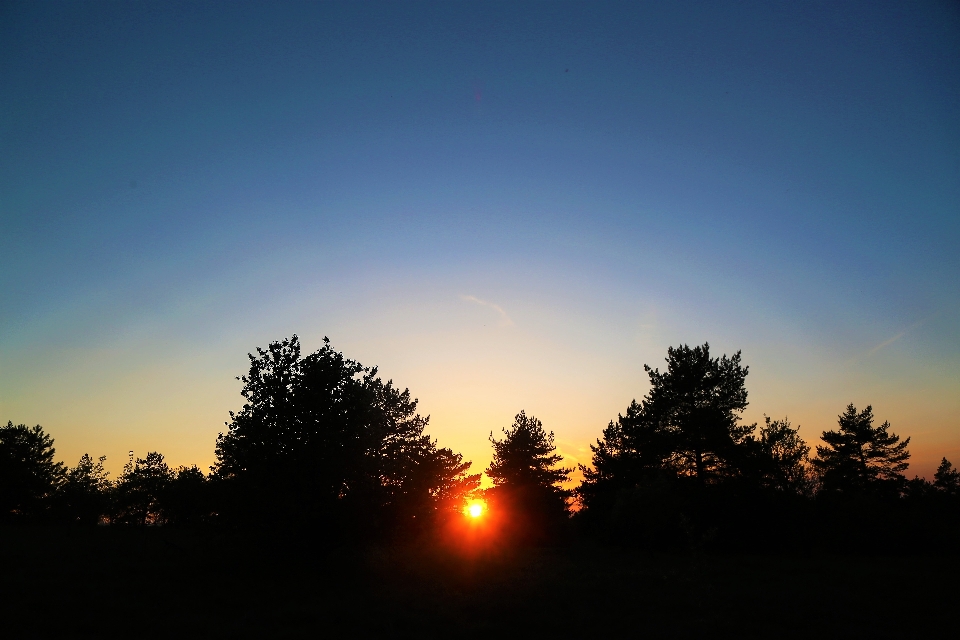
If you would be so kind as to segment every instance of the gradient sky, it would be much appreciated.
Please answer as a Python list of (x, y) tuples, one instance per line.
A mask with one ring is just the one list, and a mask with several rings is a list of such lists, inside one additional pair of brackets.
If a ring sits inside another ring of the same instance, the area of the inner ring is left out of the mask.
[(329, 335), (334, 347), (411, 389), (440, 444), (463, 452), (480, 471), (490, 461), (489, 433), (508, 426), (521, 408), (543, 420), (569, 463), (590, 461), (586, 444), (648, 387), (643, 363), (661, 366), (668, 345), (709, 343), (717, 354), (739, 350), (750, 367), (748, 421), (787, 415), (812, 445), (848, 403), (867, 406), (912, 443), (912, 474), (930, 475), (942, 455), (960, 464), (960, 8), (953, 2), (829, 3), (293, 3), (7, 2), (0, 12), (0, 420), (42, 425), (55, 437), (58, 457), (73, 465), (83, 452), (105, 456), (114, 475), (133, 451), (160, 450), (172, 464), (212, 464), (215, 436), (242, 402), (236, 377), (247, 371), (246, 352), (297, 332), (308, 351)]

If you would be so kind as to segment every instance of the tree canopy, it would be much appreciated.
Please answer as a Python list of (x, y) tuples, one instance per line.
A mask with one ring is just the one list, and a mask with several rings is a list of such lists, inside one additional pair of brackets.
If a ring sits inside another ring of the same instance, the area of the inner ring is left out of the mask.
[(881, 490), (899, 492), (905, 481), (902, 472), (908, 468), (910, 438), (901, 441), (899, 436), (889, 432), (891, 424), (887, 421), (875, 427), (872, 405), (859, 412), (851, 402), (838, 418), (838, 430), (823, 431), (822, 438), (824, 445), (816, 448), (817, 456), (812, 463), (818, 473), (822, 487), (825, 491), (860, 492)]
[(123, 473), (116, 484), (115, 507), (113, 517), (116, 522), (128, 524), (158, 524), (167, 520), (164, 511), (165, 495), (170, 483), (174, 477), (174, 473), (165, 461), (164, 456), (158, 452), (148, 452), (145, 458), (132, 459), (125, 465)]
[(756, 473), (757, 479), (763, 487), (779, 491), (806, 494), (811, 490), (808, 471), (809, 454), (810, 448), (799, 435), (797, 428), (793, 428), (788, 419), (774, 420), (765, 415), (765, 423), (761, 427), (758, 439), (748, 435), (748, 445), (756, 443), (755, 453), (752, 457), (753, 464), (746, 463), (747, 473)]
[(754, 430), (754, 426), (740, 426), (741, 414), (748, 404), (745, 383), (749, 368), (741, 365), (741, 355), (739, 351), (730, 357), (711, 358), (708, 343), (692, 348), (686, 345), (668, 348), (666, 361), (667, 367), (664, 373), (645, 365), (652, 388), (645, 398), (644, 410), (650, 420), (667, 435), (672, 449), (674, 463), (682, 473), (695, 476), (702, 484), (723, 473), (737, 457), (739, 444)]
[(692, 348), (686, 345), (668, 349), (665, 372), (644, 365), (652, 387), (640, 404), (632, 400), (625, 414), (610, 422), (597, 444), (590, 447), (593, 453), (592, 467), (582, 467), (585, 479), (580, 495), (587, 505), (601, 493), (621, 489), (657, 477), (693, 476), (703, 485), (735, 471), (746, 454), (745, 446), (756, 425), (740, 425), (741, 414), (747, 405), (747, 394), (744, 382), (749, 369), (741, 364), (741, 353), (717, 358), (710, 357), (709, 343)]
[(59, 489), (57, 504), (59, 517), (70, 522), (85, 524), (97, 524), (109, 511), (109, 498), (113, 484), (109, 479), (109, 473), (102, 466), (107, 457), (102, 456), (95, 462), (89, 454), (84, 454), (76, 466), (67, 470), (63, 481)]
[(935, 472), (933, 485), (936, 489), (951, 495), (956, 495), (960, 494), (960, 470), (953, 467), (952, 463), (944, 457)]
[[(575, 492), (567, 488), (572, 470), (564, 467), (553, 436), (536, 417), (520, 411), (500, 438), (490, 433), (493, 457), (486, 471), (493, 486), (480, 492), (480, 474), (469, 474), (471, 463), (450, 448), (441, 448), (426, 432), (430, 417), (419, 415), (412, 393), (333, 349), (327, 338), (316, 352), (303, 354), (296, 335), (249, 354), (249, 372), (241, 377), (243, 404), (216, 440), (216, 462), (208, 476), (195, 466), (170, 467), (159, 451), (131, 459), (114, 482), (102, 462), (85, 453), (72, 469), (54, 460), (53, 440), (40, 426), (0, 425), (0, 520), (27, 522), (47, 519), (78, 524), (173, 525), (225, 524), (290, 527), (339, 540), (423, 538), (426, 533), (445, 539), (459, 531), (498, 531), (506, 541), (555, 541), (558, 532), (599, 532), (603, 538), (662, 549), (711, 544), (737, 549), (764, 539), (780, 546), (797, 532), (832, 531), (834, 545), (861, 545), (867, 537), (880, 549), (890, 548), (872, 531), (921, 531), (927, 544), (948, 544), (960, 529), (960, 472), (944, 457), (931, 481), (919, 477), (906, 481), (910, 441), (892, 433), (889, 421), (876, 426), (871, 405), (860, 411), (851, 403), (838, 418), (838, 429), (824, 431), (815, 458), (791, 421), (765, 416), (762, 426), (741, 424), (747, 398), (741, 353), (711, 357), (709, 345), (670, 347), (664, 371), (644, 365), (651, 387), (605, 427)], [(488, 500), (490, 520), (459, 520), (469, 498), (481, 495)]]
[(479, 475), (466, 475), (470, 463), (448, 449), (439, 449), (424, 431), (430, 419), (417, 414), (417, 399), (378, 377), (376, 368), (365, 367), (334, 350), (326, 337), (320, 350), (302, 357), (297, 335), (251, 353), (249, 373), (241, 378), (246, 402), (217, 440), (215, 478), (228, 484), (235, 495), (234, 513), (244, 517), (321, 522), (335, 525), (362, 521), (366, 530), (401, 524), (420, 514), (443, 515), (479, 484)]
[(23, 424), (14, 425), (10, 420), (6, 426), (0, 425), (0, 517), (8, 518), (12, 516), (27, 517), (38, 515), (45, 505), (45, 499), (53, 495), (64, 476), (63, 464), (55, 461), (54, 439), (47, 434), (39, 424), (31, 428)]
[(493, 482), (493, 487), (487, 490), (486, 495), (496, 507), (508, 513), (516, 529), (527, 529), (521, 534), (530, 538), (548, 534), (557, 521), (567, 515), (567, 501), (573, 492), (563, 487), (573, 469), (557, 466), (563, 458), (556, 451), (553, 432), (546, 432), (540, 420), (521, 411), (517, 414), (511, 427), (503, 429), (504, 438), (496, 440), (491, 432), (489, 439), (493, 447), (493, 458), (486, 472)]

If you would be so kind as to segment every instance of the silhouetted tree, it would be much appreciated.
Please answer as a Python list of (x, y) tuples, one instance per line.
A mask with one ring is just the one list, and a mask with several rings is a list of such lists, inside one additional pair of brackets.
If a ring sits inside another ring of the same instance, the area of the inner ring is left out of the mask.
[(437, 448), (432, 442), (427, 445), (394, 459), (407, 462), (387, 478), (393, 494), (392, 505), (395, 519), (404, 531), (430, 529), (447, 521), (453, 517), (460, 517), (467, 498), (474, 493), (480, 484), (480, 474), (466, 474), (472, 463), (463, 461), (462, 455), (447, 448)]
[(513, 425), (502, 430), (506, 437), (498, 441), (491, 432), (490, 439), (494, 449), (493, 460), (486, 471), (496, 487), (519, 487), (536, 486), (563, 494), (561, 483), (567, 480), (572, 470), (554, 466), (563, 459), (556, 451), (553, 432), (547, 433), (538, 419), (533, 416), (527, 417), (522, 410), (515, 418)]
[(949, 462), (944, 456), (934, 475), (933, 487), (937, 490), (950, 495), (960, 495), (960, 470), (955, 469), (950, 461)]
[(421, 466), (419, 477), (425, 478), (420, 486), (425, 486), (430, 497), (429, 504), (441, 520), (460, 515), (468, 498), (476, 492), (480, 485), (481, 474), (467, 474), (472, 462), (464, 461), (462, 454), (453, 452), (450, 448), (435, 449), (433, 454), (425, 464)]
[(157, 452), (149, 452), (145, 458), (129, 462), (125, 465), (123, 473), (116, 483), (115, 492), (114, 515), (113, 520), (118, 523), (139, 525), (162, 524), (166, 520), (163, 508), (164, 497), (174, 477), (174, 473), (165, 462), (163, 455)]
[(767, 420), (757, 435), (755, 425), (741, 425), (741, 415), (748, 403), (745, 381), (749, 368), (741, 364), (741, 352), (714, 358), (707, 343), (693, 348), (686, 345), (668, 349), (665, 372), (644, 365), (652, 387), (640, 403), (632, 401), (625, 414), (609, 424), (592, 450), (592, 466), (581, 466), (585, 478), (576, 492), (583, 508), (577, 517), (592, 530), (622, 540), (662, 547), (683, 540), (695, 545), (724, 531), (733, 540), (762, 523), (771, 530), (788, 526), (784, 517), (799, 496), (808, 494), (811, 488), (806, 467), (809, 449), (787, 420)]
[(696, 477), (701, 484), (715, 479), (731, 470), (735, 473), (745, 439), (755, 430), (755, 425), (740, 425), (741, 414), (747, 405), (747, 393), (744, 383), (749, 368), (741, 365), (741, 355), (739, 351), (731, 357), (710, 358), (709, 343), (702, 346), (668, 348), (667, 369), (662, 373), (645, 365), (651, 384), (651, 390), (644, 399), (643, 413), (659, 430), (669, 434), (675, 465), (683, 473)]
[(218, 436), (214, 476), (229, 483), (238, 502), (231, 510), (245, 520), (279, 522), (301, 519), (314, 519), (323, 513), (331, 518), (341, 499), (371, 491), (364, 456), (377, 440), (366, 422), (366, 408), (372, 404), (372, 396), (358, 377), (366, 373), (362, 366), (334, 351), (326, 340), (322, 349), (303, 359), (297, 335), (250, 354), (250, 371), (239, 379), (245, 384), (241, 392), (246, 401), (240, 413), (232, 413), (227, 433)]
[(806, 494), (812, 489), (807, 467), (810, 448), (799, 435), (798, 429), (794, 429), (788, 419), (772, 420), (769, 416), (765, 416), (765, 423), (761, 428), (757, 442), (759, 455), (757, 462), (762, 486), (783, 492)]
[(662, 489), (663, 481), (677, 477), (677, 471), (674, 466), (671, 434), (659, 422), (652, 420), (644, 413), (643, 406), (633, 400), (628, 407), (625, 415), (618, 415), (617, 422), (611, 421), (604, 430), (602, 439), (598, 439), (596, 445), (589, 445), (592, 452), (592, 466), (579, 465), (584, 479), (575, 492), (584, 510), (611, 509), (617, 501), (622, 501), (624, 492), (630, 492), (642, 485), (659, 485)]
[(740, 352), (731, 357), (710, 358), (708, 343), (691, 349), (686, 345), (668, 349), (667, 369), (664, 373), (645, 365), (652, 387), (641, 403), (632, 401), (626, 413), (608, 425), (593, 450), (592, 468), (583, 467), (584, 481), (578, 492), (587, 507), (602, 494), (635, 486), (650, 479), (685, 475), (695, 477), (702, 483), (723, 474), (738, 473), (737, 465), (749, 454), (745, 443), (756, 426), (739, 426), (740, 414), (747, 405), (744, 381), (749, 368), (740, 365)]
[(908, 468), (909, 453), (907, 449), (910, 437), (901, 442), (899, 436), (888, 432), (890, 425), (888, 421), (879, 426), (873, 426), (874, 418), (871, 405), (858, 413), (852, 402), (838, 418), (839, 429), (835, 431), (824, 431), (822, 437), (825, 446), (817, 446), (817, 456), (812, 462), (819, 476), (821, 490), (854, 493), (877, 492), (897, 494), (902, 490), (905, 480), (901, 472)]
[(197, 466), (181, 466), (172, 473), (170, 479), (161, 495), (161, 509), (165, 521), (171, 524), (186, 525), (198, 524), (204, 522), (210, 518), (212, 508), (207, 478)]
[(250, 371), (242, 378), (245, 403), (240, 413), (232, 414), (227, 433), (218, 436), (214, 476), (234, 501), (225, 508), (245, 521), (322, 523), (352, 529), (354, 533), (378, 531), (430, 509), (435, 501), (469, 480), (464, 473), (469, 464), (442, 454), (424, 431), (429, 419), (416, 413), (417, 402), (406, 389), (400, 390), (377, 377), (377, 369), (365, 367), (335, 351), (325, 337), (323, 348), (302, 358), (298, 339), (295, 335), (250, 355)]
[(602, 439), (598, 439), (596, 445), (589, 445), (594, 456), (592, 469), (581, 465), (582, 471), (589, 482), (601, 482), (608, 478), (629, 480), (658, 474), (665, 469), (674, 474), (671, 433), (660, 423), (651, 419), (643, 410), (642, 406), (633, 400), (627, 409), (626, 415), (619, 415), (616, 422), (611, 421), (604, 430)]
[(568, 479), (572, 469), (555, 466), (563, 459), (556, 451), (553, 432), (547, 433), (539, 420), (520, 411), (515, 417), (513, 425), (508, 429), (503, 429), (504, 437), (501, 441), (489, 434), (494, 451), (493, 459), (486, 472), (493, 482), (493, 487), (486, 491), (487, 498), (498, 508), (508, 513), (514, 524), (523, 529), (522, 535), (535, 539), (551, 533), (550, 528), (565, 518), (568, 512), (567, 500), (573, 493), (562, 486)]
[(57, 492), (57, 509), (59, 518), (71, 522), (90, 525), (98, 523), (102, 517), (108, 513), (111, 493), (113, 485), (109, 478), (109, 474), (102, 465), (106, 457), (102, 456), (95, 462), (89, 454), (84, 454), (76, 466), (67, 470), (64, 479)]
[(46, 434), (40, 424), (30, 428), (23, 424), (16, 425), (8, 421), (7, 426), (0, 426), (0, 518), (37, 516), (44, 510), (46, 501), (56, 490), (64, 475), (63, 464), (53, 460), (55, 453), (53, 438)]

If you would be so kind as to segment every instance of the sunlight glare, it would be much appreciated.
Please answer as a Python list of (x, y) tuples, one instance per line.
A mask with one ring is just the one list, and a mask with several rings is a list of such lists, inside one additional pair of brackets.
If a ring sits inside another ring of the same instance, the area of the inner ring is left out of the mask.
[(482, 504), (478, 503), (474, 503), (469, 506), (468, 511), (469, 515), (473, 518), (477, 518), (482, 514), (483, 508)]

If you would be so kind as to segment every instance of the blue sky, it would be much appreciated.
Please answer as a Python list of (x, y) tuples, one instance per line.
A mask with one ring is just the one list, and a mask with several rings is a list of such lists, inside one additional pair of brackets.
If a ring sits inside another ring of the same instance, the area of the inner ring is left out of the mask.
[(849, 402), (867, 405), (913, 443), (915, 473), (928, 474), (942, 455), (960, 460), (960, 9), (948, 2), (896, 3), (47, 3), (4, 3), (0, 14), (0, 419), (45, 425), (68, 463), (87, 450), (118, 470), (128, 451), (162, 450), (174, 464), (211, 464), (214, 439), (239, 397), (247, 351), (296, 332), (311, 350), (328, 334), (335, 347), (412, 389), (441, 444), (463, 451), (481, 467), (490, 459), (487, 438), (523, 408), (554, 430), (567, 460), (587, 463), (586, 443), (647, 387), (642, 363), (659, 364), (670, 344), (710, 342), (717, 353), (740, 350), (751, 368), (749, 420), (788, 415), (812, 444)]

